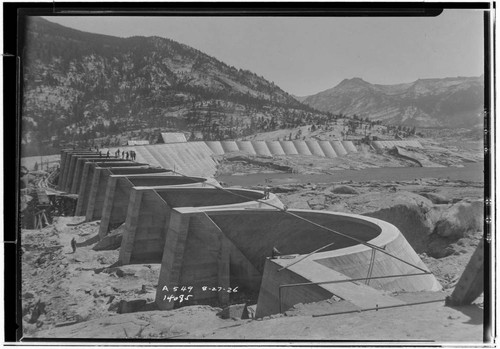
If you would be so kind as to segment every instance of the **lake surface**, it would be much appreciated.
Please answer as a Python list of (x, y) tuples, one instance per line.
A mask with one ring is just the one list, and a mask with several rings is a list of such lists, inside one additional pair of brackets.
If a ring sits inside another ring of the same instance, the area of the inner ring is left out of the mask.
[(356, 182), (371, 181), (401, 181), (418, 179), (423, 178), (447, 178), (451, 180), (460, 180), (480, 182), (484, 182), (484, 162), (467, 164), (463, 167), (413, 167), (391, 168), (376, 168), (357, 170), (346, 170), (332, 171), (332, 174), (314, 174), (310, 175), (304, 174), (276, 173), (266, 173), (235, 175), (225, 175), (217, 177), (218, 180), (224, 182), (228, 185), (251, 186), (253, 185), (264, 184), (266, 179), (271, 179), (273, 184), (300, 183), (323, 183), (347, 181), (351, 180)]

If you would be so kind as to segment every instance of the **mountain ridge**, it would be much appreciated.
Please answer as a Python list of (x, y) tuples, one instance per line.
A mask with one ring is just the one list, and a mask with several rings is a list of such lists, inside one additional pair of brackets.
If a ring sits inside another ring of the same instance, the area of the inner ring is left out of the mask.
[(123, 38), (85, 32), (65, 27), (38, 17), (30, 17), (26, 24), (23, 54), (23, 144), (39, 143), (54, 137), (79, 141), (91, 140), (102, 134), (117, 134), (121, 131), (135, 127), (139, 130), (154, 127), (168, 127), (194, 134), (201, 134), (204, 140), (232, 138), (278, 128), (295, 127), (313, 119), (327, 118), (325, 114), (299, 102), (280, 87), (250, 71), (233, 67), (192, 47), (167, 38), (138, 36)]
[(372, 120), (381, 120), (387, 123), (423, 127), (476, 127), (481, 124), (482, 119), (484, 84), (484, 75), (477, 77), (455, 77), (418, 79), (413, 82), (388, 85), (373, 84), (357, 77), (343, 80), (333, 87), (309, 96), (299, 97), (302, 102), (324, 112), (339, 113), (351, 115), (355, 114), (362, 117), (367, 117)]

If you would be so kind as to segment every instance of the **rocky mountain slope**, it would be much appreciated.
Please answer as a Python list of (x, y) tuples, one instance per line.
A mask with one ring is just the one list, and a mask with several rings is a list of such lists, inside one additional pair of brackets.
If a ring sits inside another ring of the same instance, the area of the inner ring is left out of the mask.
[(237, 69), (186, 45), (161, 37), (137, 37), (123, 38), (87, 33), (65, 27), (38, 17), (30, 17), (26, 24), (23, 57), (23, 140), (26, 145), (38, 143), (55, 138), (77, 141), (92, 139), (104, 134), (118, 134), (128, 130), (141, 130), (148, 127), (168, 127), (200, 134), (205, 139), (223, 139), (286, 126), (307, 118), (324, 116), (299, 102), (273, 83), (247, 70)]
[(351, 115), (356, 114), (361, 117), (367, 117), (373, 120), (381, 120), (387, 123), (421, 127), (430, 127), (465, 128), (474, 127), (482, 124), (482, 116), (484, 93), (484, 87), (483, 76), (479, 77), (464, 77), (437, 79), (420, 79), (412, 83), (389, 85), (382, 85), (372, 84), (359, 78), (346, 79), (336, 86), (314, 95), (298, 99), (312, 107), (326, 112), (347, 114)]

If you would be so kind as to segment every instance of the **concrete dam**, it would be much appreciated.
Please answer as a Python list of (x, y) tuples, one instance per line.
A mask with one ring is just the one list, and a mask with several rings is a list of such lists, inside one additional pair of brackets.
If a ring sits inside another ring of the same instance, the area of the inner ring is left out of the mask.
[[(231, 294), (225, 291), (207, 292), (202, 289), (208, 287), (224, 290), (235, 289), (246, 294), (258, 295), (256, 316), (261, 317), (285, 311), (296, 304), (314, 302), (331, 298), (335, 296), (359, 309), (405, 304), (389, 294), (396, 291), (438, 291), (441, 286), (396, 227), (382, 220), (353, 214), (306, 210), (288, 210), (274, 194), (239, 188), (222, 188), (214, 179), (174, 173), (168, 168), (152, 167), (144, 161), (97, 161), (91, 156), (73, 151), (62, 152), (59, 185), (69, 178), (75, 183), (80, 183), (78, 204), (87, 221), (101, 219), (99, 238), (106, 237), (111, 227), (123, 223), (119, 260), (121, 264), (161, 263), (155, 302), (157, 308), (166, 310), (190, 304), (231, 304)], [(183, 292), (172, 288), (181, 286), (192, 287), (191, 301), (172, 301), (172, 296), (179, 297)], [(322, 143), (317, 142), (318, 148), (307, 146), (311, 154), (322, 148)], [(301, 142), (295, 149), (306, 147), (308, 142)], [(281, 256), (273, 256), (274, 247), (281, 252)], [(235, 147), (231, 143), (220, 146), (229, 149)], [(249, 143), (240, 146), (249, 148)]]
[(357, 148), (352, 141), (340, 141), (295, 140), (291, 141), (201, 141), (148, 145), (117, 147), (103, 149), (105, 153), (109, 149), (110, 153), (114, 154), (116, 150), (127, 151), (136, 151), (136, 160), (155, 166), (173, 169), (188, 175), (199, 176), (214, 176), (217, 166), (217, 157), (238, 152), (244, 153), (249, 155), (270, 157), (275, 156), (294, 155), (317, 156), (331, 159), (357, 152)]
[(149, 174), (118, 175), (113, 175), (109, 176), (103, 202), (99, 235), (101, 239), (107, 235), (111, 226), (115, 227), (125, 222), (127, 215), (127, 210), (130, 199), (131, 192), (134, 187), (152, 187), (160, 189), (171, 187), (203, 187), (210, 183), (216, 186), (220, 185), (217, 181), (211, 178), (173, 176)]

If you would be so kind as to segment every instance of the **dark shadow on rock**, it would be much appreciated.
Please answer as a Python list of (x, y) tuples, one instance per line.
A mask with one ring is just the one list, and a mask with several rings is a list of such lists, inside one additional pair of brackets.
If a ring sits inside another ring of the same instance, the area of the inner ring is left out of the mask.
[(93, 250), (97, 251), (108, 250), (115, 250), (119, 248), (120, 248), (122, 240), (122, 233), (118, 233), (116, 234), (111, 234), (106, 236), (97, 243), (93, 248)]
[(472, 305), (460, 306), (449, 306), (448, 304), (448, 307), (458, 311), (462, 313), (470, 318), (469, 321), (465, 322), (466, 324), (475, 325), (479, 325), (484, 323), (484, 312), (482, 308), (475, 304), (470, 304)]
[(84, 241), (85, 242), (76, 243), (76, 247), (81, 247), (88, 246), (94, 244), (99, 241), (99, 236), (97, 233), (96, 235)]

